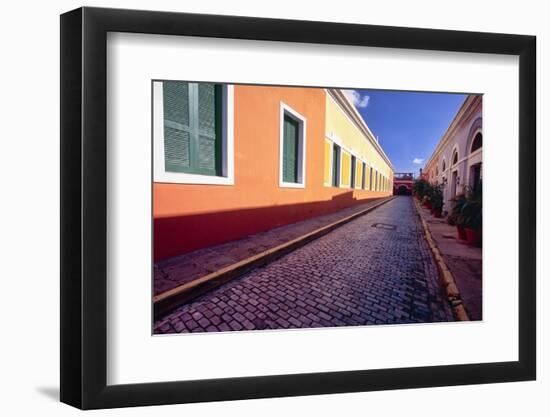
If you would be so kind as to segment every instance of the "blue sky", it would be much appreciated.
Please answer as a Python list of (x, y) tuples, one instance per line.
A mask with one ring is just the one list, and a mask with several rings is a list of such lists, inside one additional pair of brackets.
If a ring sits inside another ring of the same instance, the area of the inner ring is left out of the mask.
[(420, 169), (429, 158), (466, 97), (462, 94), (411, 92), (372, 90), (348, 90), (347, 94), (352, 98), (358, 110), (392, 162), (396, 172), (413, 172), (416, 176)]

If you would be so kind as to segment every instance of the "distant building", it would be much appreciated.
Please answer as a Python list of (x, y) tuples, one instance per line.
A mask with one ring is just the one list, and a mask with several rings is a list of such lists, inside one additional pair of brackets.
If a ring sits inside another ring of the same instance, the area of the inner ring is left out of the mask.
[(411, 195), (412, 193), (413, 182), (414, 178), (413, 177), (413, 173), (395, 173), (393, 181), (393, 195)]
[(433, 184), (443, 184), (444, 200), (444, 210), (448, 211), (452, 206), (452, 199), (458, 194), (464, 192), (467, 186), (473, 189), (481, 185), (482, 177), (482, 95), (468, 95), (425, 166), (422, 176)]
[(375, 198), (387, 196), (392, 193), (393, 166), (358, 112), (342, 90), (328, 89), (194, 83), (175, 81), (155, 81), (153, 103), (154, 177), (153, 181), (154, 257), (157, 261), (198, 249), (242, 238), (252, 234), (334, 211)]

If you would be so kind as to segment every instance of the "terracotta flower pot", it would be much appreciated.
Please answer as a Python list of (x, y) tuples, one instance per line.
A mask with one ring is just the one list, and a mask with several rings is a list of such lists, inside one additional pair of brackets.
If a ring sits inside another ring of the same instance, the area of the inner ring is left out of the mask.
[(433, 208), (432, 211), (433, 216), (437, 218), (441, 218), (442, 216), (442, 209), (440, 208)]
[(472, 246), (481, 246), (481, 230), (472, 229), (470, 228), (466, 228), (465, 230), (467, 243)]
[(464, 228), (459, 226), (456, 226), (457, 230), (458, 238), (461, 240), (467, 240), (467, 237), (466, 232)]

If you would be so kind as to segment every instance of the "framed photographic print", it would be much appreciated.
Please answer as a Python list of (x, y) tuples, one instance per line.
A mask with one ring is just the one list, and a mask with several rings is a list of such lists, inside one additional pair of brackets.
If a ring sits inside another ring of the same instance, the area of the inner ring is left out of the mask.
[(244, 17), (92, 8), (81, 8), (61, 15), (61, 401), (85, 409), (531, 380), (536, 376), (535, 257), (535, 37), (527, 36)]

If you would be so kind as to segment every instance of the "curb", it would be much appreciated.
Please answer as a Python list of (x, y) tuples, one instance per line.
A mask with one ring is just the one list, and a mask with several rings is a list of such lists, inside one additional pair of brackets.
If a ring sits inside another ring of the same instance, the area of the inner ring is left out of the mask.
[(471, 321), (464, 306), (460, 293), (453, 275), (447, 266), (434, 240), (426, 222), (420, 214), (420, 208), (417, 201), (413, 197), (416, 210), (422, 224), (425, 238), (427, 242), (433, 257), (437, 265), (440, 279), (444, 287), (446, 296), (452, 310), (454, 316), (457, 321)]
[(231, 265), (164, 292), (153, 297), (153, 313), (155, 319), (180, 305), (189, 301), (242, 275), (254, 269), (267, 264), (291, 252), (349, 222), (354, 219), (367, 213), (396, 198), (396, 196), (391, 196), (363, 210), (310, 232), (306, 234)]

